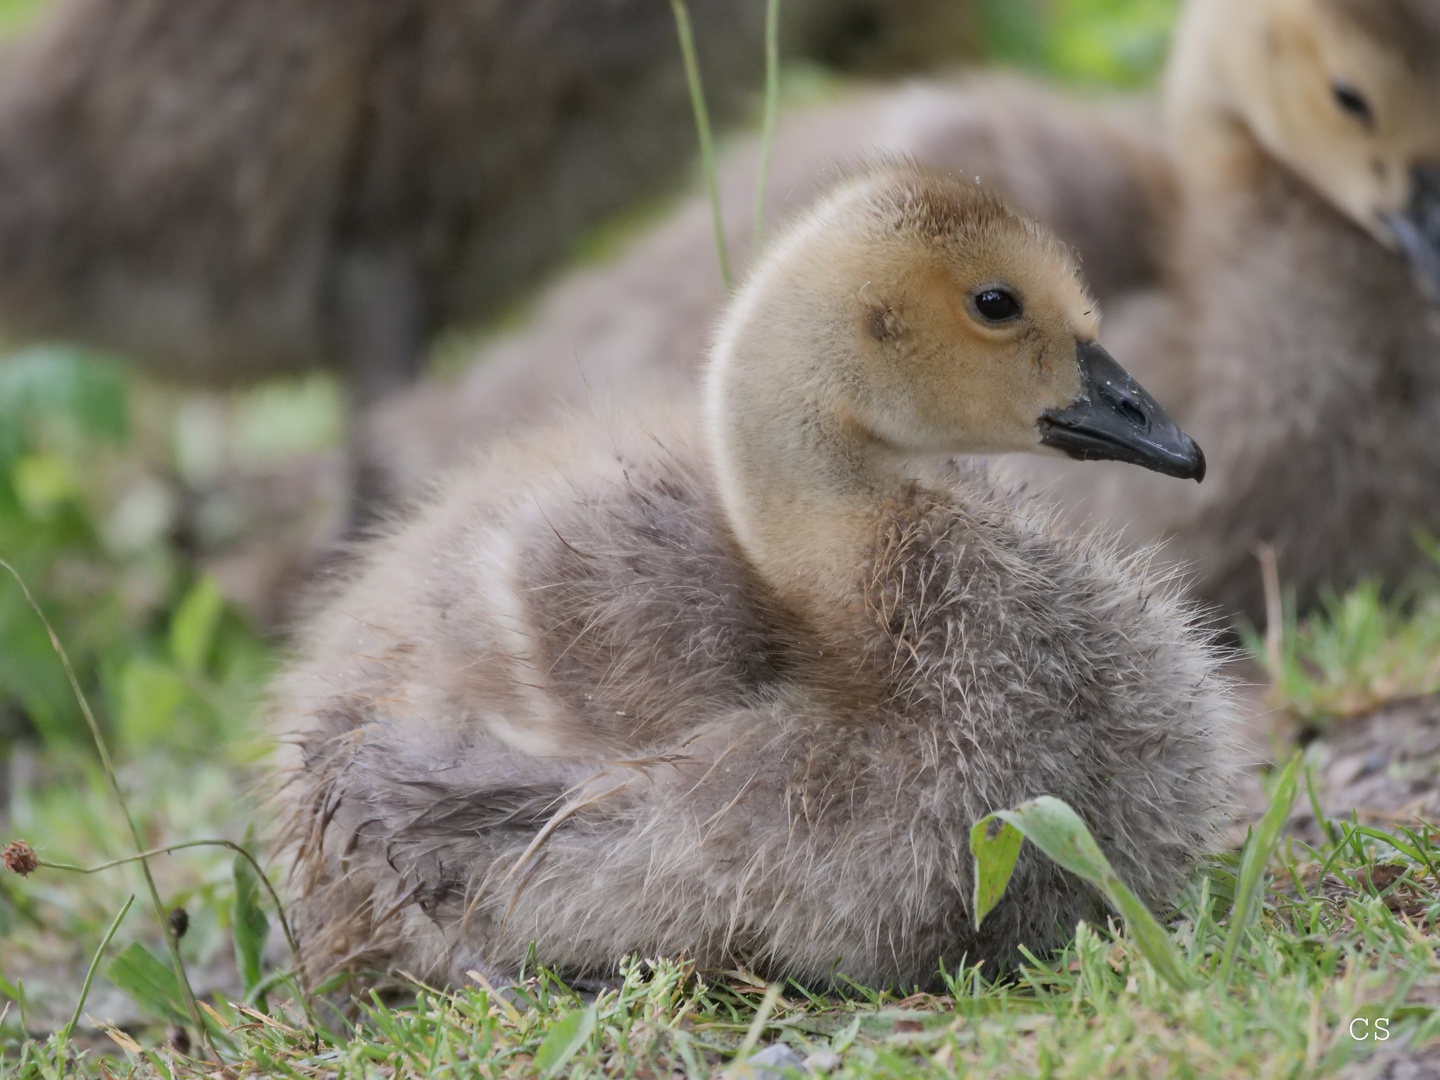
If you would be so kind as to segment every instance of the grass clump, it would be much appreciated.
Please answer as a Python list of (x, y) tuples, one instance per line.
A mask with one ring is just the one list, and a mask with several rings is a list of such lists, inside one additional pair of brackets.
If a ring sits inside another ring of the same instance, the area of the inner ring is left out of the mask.
[[(1049, 958), (1030, 955), (1004, 979), (988, 979), (977, 965), (944, 975), (941, 992), (818, 994), (796, 985), (772, 988), (744, 973), (699, 973), (683, 962), (627, 960), (619, 978), (597, 992), (572, 988), (543, 969), (500, 992), (479, 976), (450, 993), (412, 983), (414, 1002), (396, 1005), (371, 995), (352, 1021), (316, 1022), (284, 976), (272, 977), (270, 1005), (213, 995), (206, 1005), (228, 1075), (280, 1077), (458, 1077), (742, 1075), (752, 1050), (779, 1042), (832, 1077), (1136, 1077), (1330, 1076), (1372, 1053), (1419, 1046), (1440, 1034), (1440, 964), (1435, 919), (1440, 913), (1440, 832), (1425, 828), (1389, 832), (1327, 822), (1332, 841), (1317, 848), (1278, 840), (1278, 828), (1258, 827), (1242, 856), (1218, 859), (1201, 869), (1159, 931), (1168, 962), (1156, 965), (1154, 946), (1117, 923), (1078, 926), (1070, 945)], [(108, 1029), (110, 1055), (15, 1038), (13, 1029), (0, 1028), (10, 1037), (0, 1050), (0, 1072), (28, 1079), (58, 1075), (67, 1053), (80, 1076), (195, 1077), (215, 1070), (135, 1030)], [(1276, 778), (1275, 826), (1295, 791), (1296, 762)], [(1171, 961), (1183, 968), (1183, 979), (1164, 969)]]
[(1440, 590), (1423, 588), (1398, 595), (1388, 595), (1376, 581), (1365, 581), (1345, 594), (1325, 593), (1317, 609), (1301, 619), (1288, 599), (1283, 605), (1281, 632), (1267, 640), (1252, 631), (1246, 635), (1249, 650), (1266, 669), (1275, 702), (1304, 723), (1318, 727), (1332, 719), (1367, 712), (1396, 699), (1420, 697), (1440, 692)]

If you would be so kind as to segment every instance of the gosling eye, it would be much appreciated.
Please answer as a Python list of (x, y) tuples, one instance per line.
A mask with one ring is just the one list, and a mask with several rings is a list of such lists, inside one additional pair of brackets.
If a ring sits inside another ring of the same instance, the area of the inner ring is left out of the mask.
[(1333, 80), (1331, 87), (1333, 98), (1340, 109), (1360, 120), (1368, 127), (1374, 127), (1374, 114), (1366, 98), (1352, 85), (1342, 80)]
[(992, 323), (1000, 323), (1012, 320), (1020, 316), (1022, 309), (1020, 302), (1007, 290), (996, 288), (987, 288), (977, 293), (973, 298), (974, 308), (983, 319)]

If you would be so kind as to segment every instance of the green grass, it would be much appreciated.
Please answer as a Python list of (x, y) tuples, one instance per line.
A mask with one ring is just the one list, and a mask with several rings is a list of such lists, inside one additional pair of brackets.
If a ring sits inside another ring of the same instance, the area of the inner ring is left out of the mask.
[(1026, 68), (1075, 84), (1133, 88), (1153, 85), (1162, 69), (1171, 27), (1180, 8), (1180, 0), (975, 0), (981, 25), (993, 57), (1005, 63)]
[[(1319, 609), (1300, 619), (1288, 599), (1283, 606), (1283, 631), (1276, 647), (1252, 631), (1247, 636), (1247, 646), (1266, 669), (1276, 704), (1288, 709), (1300, 722), (1319, 728), (1331, 719), (1369, 711), (1388, 701), (1440, 693), (1440, 588), (1432, 582), (1389, 596), (1376, 581), (1365, 581), (1347, 593), (1323, 595)], [(1421, 542), (1434, 559), (1435, 545)]]
[[(732, 1064), (741, 1045), (789, 1044), (801, 1055), (836, 1055), (832, 1076), (1141, 1077), (1324, 1076), (1379, 1048), (1422, 1042), (1440, 1031), (1436, 1000), (1440, 982), (1433, 920), (1440, 908), (1433, 868), (1440, 854), (1426, 834), (1396, 835), (1405, 850), (1339, 829), (1340, 845), (1312, 852), (1296, 844), (1275, 856), (1256, 922), (1243, 936), (1230, 985), (1218, 977), (1235, 879), (1229, 865), (1217, 862), (1198, 875), (1165, 931), (1197, 987), (1180, 991), (1160, 975), (1121, 929), (1081, 925), (1072, 944), (1053, 958), (1032, 961), (1004, 982), (986, 982), (975, 969), (952, 974), (942, 994), (868, 994), (839, 1000), (786, 986), (771, 1010), (762, 1008), (765, 984), (739, 974), (704, 977), (679, 964), (630, 962), (617, 986), (587, 999), (543, 972), (504, 997), (476, 984), (448, 994), (420, 988), (415, 1004), (398, 1009), (371, 1000), (352, 1029), (319, 1029), (290, 1004), (273, 1004), (268, 1013), (217, 1002), (227, 1032), (221, 1044), (235, 1076), (366, 1077), (533, 1076), (543, 1064), (566, 1076), (709, 1075)], [(110, 1076), (196, 1075), (193, 1064), (124, 1033), (116, 1033)], [(22, 1078), (59, 1076), (67, 1052), (53, 1043), (9, 1044), (0, 1063), (3, 1074)], [(78, 1075), (102, 1075), (102, 1056), (93, 1050), (79, 1054)], [(1374, 1032), (1378, 1018), (1387, 1019), (1386, 1042), (1350, 1035)]]

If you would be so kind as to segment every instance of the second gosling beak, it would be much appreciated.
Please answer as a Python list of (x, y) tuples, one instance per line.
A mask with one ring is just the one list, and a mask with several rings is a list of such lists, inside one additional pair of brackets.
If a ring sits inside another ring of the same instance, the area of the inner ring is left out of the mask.
[(1166, 475), (1203, 481), (1206, 466), (1204, 455), (1197, 443), (1171, 420), (1161, 407), (1097, 342), (1077, 342), (1077, 356), (1082, 378), (1081, 397), (1067, 408), (1047, 411), (1039, 421), (1041, 444), (1056, 448), (1079, 460), (1113, 460), (1139, 465)]
[(1408, 257), (1415, 271), (1423, 292), (1433, 301), (1440, 301), (1440, 164), (1417, 165), (1413, 168), (1410, 202), (1405, 212), (1388, 217), (1388, 223), (1397, 241)]

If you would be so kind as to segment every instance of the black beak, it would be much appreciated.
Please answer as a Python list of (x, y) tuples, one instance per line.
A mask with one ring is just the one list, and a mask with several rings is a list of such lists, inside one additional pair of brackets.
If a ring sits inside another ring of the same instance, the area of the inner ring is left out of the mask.
[(1433, 301), (1440, 302), (1440, 165), (1424, 164), (1413, 167), (1410, 202), (1404, 214), (1390, 216), (1388, 222), (1398, 242), (1408, 257), (1416, 273), (1422, 292)]
[(1205, 458), (1199, 446), (1168, 417), (1158, 404), (1097, 342), (1080, 342), (1077, 355), (1082, 377), (1081, 399), (1065, 409), (1048, 411), (1039, 422), (1042, 444), (1058, 448), (1078, 460), (1114, 460), (1138, 465), (1167, 475), (1201, 481), (1205, 474)]

